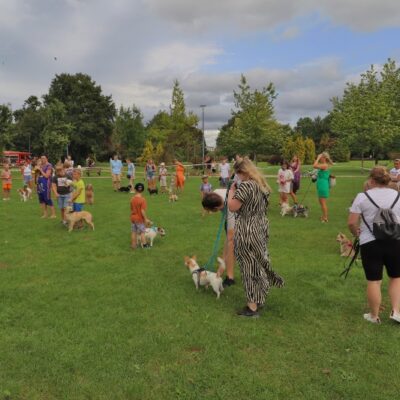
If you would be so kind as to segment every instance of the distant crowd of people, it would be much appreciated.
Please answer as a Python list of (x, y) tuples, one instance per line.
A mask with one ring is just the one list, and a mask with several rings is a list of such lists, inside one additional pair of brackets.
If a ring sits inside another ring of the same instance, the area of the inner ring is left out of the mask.
[[(237, 314), (247, 317), (258, 317), (271, 286), (283, 287), (284, 279), (272, 269), (268, 252), (269, 224), (266, 211), (269, 205), (271, 189), (260, 171), (248, 158), (236, 155), (232, 171), (227, 158), (222, 158), (221, 163), (215, 164), (208, 158), (204, 159), (205, 173), (201, 178), (200, 193), (203, 208), (210, 212), (221, 211), (225, 222), (226, 238), (224, 248), (224, 257), (226, 265), (226, 277), (223, 283), (226, 288), (235, 284), (234, 273), (235, 258), (238, 262), (247, 301), (246, 306)], [(400, 159), (396, 159), (391, 170), (379, 166), (372, 169), (363, 189), (352, 203), (348, 220), (349, 229), (360, 244), (362, 263), (367, 281), (367, 295), (370, 311), (363, 316), (369, 322), (380, 323), (381, 286), (384, 266), (389, 277), (389, 295), (392, 307), (389, 318), (400, 323), (400, 234)], [(62, 223), (66, 224), (66, 209), (71, 205), (71, 212), (80, 212), (88, 201), (89, 189), (81, 178), (82, 169), (74, 166), (74, 161), (69, 157), (53, 166), (44, 155), (27, 162), (20, 168), (24, 186), (19, 191), (22, 197), (36, 190), (43, 218), (56, 218), (55, 208), (52, 199), (53, 194), (60, 210)], [(134, 250), (138, 245), (138, 236), (142, 247), (146, 247), (144, 235), (150, 221), (147, 215), (147, 203), (142, 194), (145, 188), (142, 182), (135, 183), (135, 164), (128, 158), (126, 162), (128, 185), (128, 191), (135, 194), (131, 200), (131, 246)], [(174, 160), (174, 173), (168, 188), (168, 169), (163, 161), (157, 166), (150, 158), (143, 169), (149, 194), (157, 194), (159, 181), (161, 192), (183, 191), (185, 183), (185, 167), (179, 160)], [(301, 164), (298, 156), (294, 156), (290, 162), (283, 161), (277, 175), (278, 192), (281, 205), (289, 202), (290, 197), (294, 205), (298, 204), (297, 193), (301, 185)], [(318, 155), (314, 163), (317, 194), (321, 208), (321, 222), (328, 223), (328, 208), (327, 203), (334, 178), (331, 173), (333, 162), (327, 152)], [(113, 190), (120, 191), (124, 165), (116, 154), (110, 161)], [(6, 162), (1, 172), (3, 200), (8, 202), (12, 188), (12, 175), (10, 167)], [(208, 178), (219, 171), (219, 188), (214, 190)]]

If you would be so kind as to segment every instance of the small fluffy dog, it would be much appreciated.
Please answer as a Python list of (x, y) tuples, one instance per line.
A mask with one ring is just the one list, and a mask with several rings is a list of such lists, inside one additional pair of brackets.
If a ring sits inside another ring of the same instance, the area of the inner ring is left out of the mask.
[(225, 263), (223, 259), (219, 257), (218, 258), (219, 267), (216, 273), (208, 271), (198, 265), (196, 258), (196, 256), (188, 257), (186, 256), (184, 259), (186, 267), (188, 268), (191, 274), (197, 291), (200, 285), (205, 287), (211, 286), (216, 294), (218, 300), (223, 290), (223, 286), (222, 275), (225, 269)]
[(93, 205), (94, 203), (94, 194), (93, 185), (91, 184), (87, 184), (85, 189), (86, 203), (90, 205)]
[(309, 214), (309, 209), (308, 207), (301, 204), (295, 204), (293, 207), (293, 216), (296, 217), (300, 216), (303, 217), (307, 218)]
[(32, 190), (26, 185), (23, 186), (25, 187), (18, 189), (18, 192), (20, 196), (21, 201), (27, 202), (26, 201), (30, 200), (32, 195)]
[(65, 216), (68, 223), (68, 228), (69, 226), (68, 232), (72, 232), (73, 229), (75, 224), (80, 221), (83, 220), (89, 225), (93, 228), (91, 229), (94, 230), (94, 225), (92, 221), (92, 214), (86, 211), (77, 212), (73, 212), (73, 210), (71, 206), (67, 206), (65, 212)]
[[(158, 236), (162, 236), (161, 237), (166, 235), (165, 229), (160, 227), (153, 226), (149, 228), (146, 228), (145, 232), (145, 236), (146, 242), (151, 246), (149, 247), (153, 247), (153, 243), (154, 239)], [(137, 241), (139, 245), (141, 244), (140, 239), (140, 235), (138, 235), (137, 240)]]
[(118, 191), (123, 192), (127, 192), (127, 193), (131, 192), (132, 187), (133, 186), (129, 185), (125, 187), (123, 187), (123, 186), (118, 189)]
[(296, 218), (300, 216), (303, 217), (307, 218), (308, 216), (309, 211), (308, 207), (304, 206), (300, 204), (296, 204), (291, 207), (288, 203), (282, 203), (281, 206), (281, 213), (280, 211), (281, 216), (290, 215), (291, 215)]
[(281, 209), (280, 213), (282, 217), (286, 215), (293, 215), (293, 207), (290, 206), (289, 203), (285, 202), (281, 204)]
[(169, 202), (174, 202), (178, 201), (178, 197), (176, 193), (171, 189), (169, 189)]
[(346, 237), (343, 233), (339, 233), (337, 236), (336, 241), (340, 243), (340, 255), (343, 257), (352, 257), (354, 256), (354, 252), (353, 245), (352, 241)]

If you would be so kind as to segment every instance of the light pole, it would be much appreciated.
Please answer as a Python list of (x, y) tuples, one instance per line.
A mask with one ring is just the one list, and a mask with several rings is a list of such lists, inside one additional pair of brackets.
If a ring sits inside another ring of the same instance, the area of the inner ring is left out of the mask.
[(200, 106), (202, 110), (202, 156), (203, 174), (205, 173), (204, 168), (205, 150), (205, 138), (204, 121), (204, 112), (206, 105), (202, 104), (204, 105), (200, 105)]

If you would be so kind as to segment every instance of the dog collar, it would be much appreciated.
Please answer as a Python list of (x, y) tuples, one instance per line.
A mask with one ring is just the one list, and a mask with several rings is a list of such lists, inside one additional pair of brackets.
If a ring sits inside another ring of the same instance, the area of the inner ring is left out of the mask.
[(205, 271), (205, 268), (198, 268), (200, 269), (196, 269), (196, 270), (192, 272), (192, 276), (194, 274), (199, 274), (204, 271)]

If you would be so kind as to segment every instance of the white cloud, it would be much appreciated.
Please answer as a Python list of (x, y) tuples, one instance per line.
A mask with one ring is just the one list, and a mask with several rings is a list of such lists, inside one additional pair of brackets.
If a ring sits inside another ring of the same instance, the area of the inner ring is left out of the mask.
[(170, 71), (175, 71), (178, 75), (192, 73), (207, 65), (215, 63), (215, 57), (222, 54), (222, 50), (213, 45), (209, 46), (187, 44), (183, 42), (173, 42), (157, 48), (150, 49), (144, 57), (143, 69), (149, 73), (164, 73)]
[(172, 21), (182, 28), (188, 31), (198, 31), (215, 28), (222, 25), (249, 30), (255, 30), (273, 28), (292, 19), (317, 11), (326, 18), (332, 19), (335, 23), (346, 25), (356, 30), (367, 31), (389, 26), (400, 26), (400, 9), (398, 0), (340, 0), (250, 0), (246, 1), (240, 0), (204, 0), (200, 2), (195, 2), (184, 0), (145, 0), (144, 3), (154, 12), (158, 13), (161, 17)]

